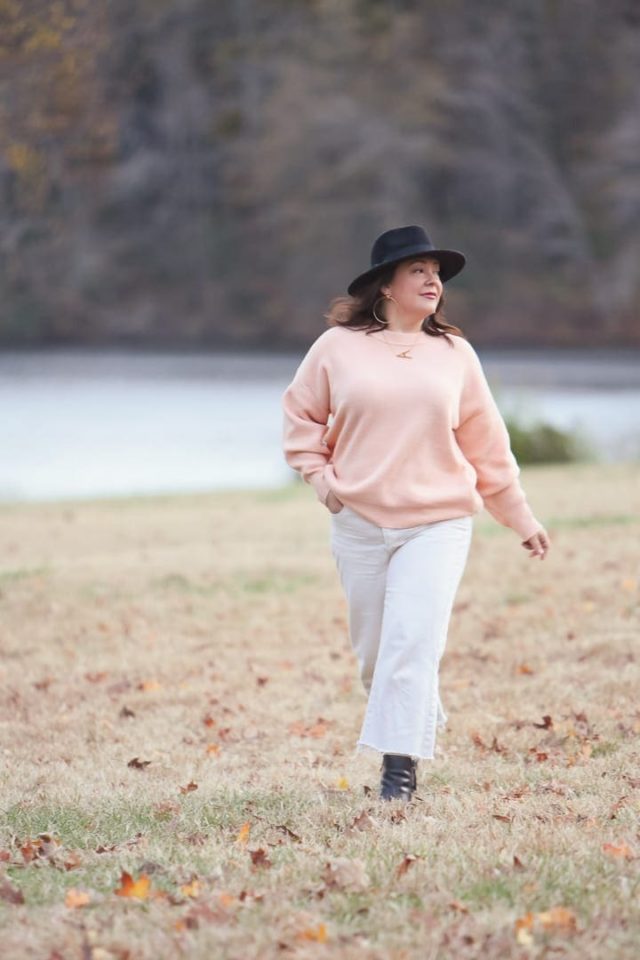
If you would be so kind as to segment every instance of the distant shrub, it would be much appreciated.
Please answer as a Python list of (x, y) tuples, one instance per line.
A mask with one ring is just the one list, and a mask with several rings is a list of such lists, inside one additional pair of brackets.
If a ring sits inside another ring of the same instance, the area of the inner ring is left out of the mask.
[(583, 437), (575, 433), (560, 430), (541, 421), (525, 426), (512, 416), (504, 417), (511, 441), (511, 447), (518, 464), (551, 463), (560, 463), (593, 460), (597, 459), (595, 452)]

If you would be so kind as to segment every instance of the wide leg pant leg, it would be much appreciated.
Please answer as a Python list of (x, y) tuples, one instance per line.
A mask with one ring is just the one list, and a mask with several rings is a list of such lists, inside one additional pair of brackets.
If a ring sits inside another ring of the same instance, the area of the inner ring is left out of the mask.
[(472, 535), (472, 516), (429, 523), (406, 538), (403, 531), (385, 529), (384, 534), (393, 550), (389, 559), (379, 651), (357, 751), (366, 749), (410, 755), (416, 758), (434, 759), (437, 727), (447, 722), (439, 694), (439, 664), (446, 645), (449, 624), (456, 593), (465, 567)]
[(446, 642), (448, 625), (455, 596), (465, 566), (472, 534), (472, 517), (468, 516), (402, 529), (382, 528), (345, 506), (338, 514), (332, 515), (332, 549), (347, 600), (351, 643), (359, 663), (362, 682), (369, 697), (357, 751), (368, 750), (407, 754), (428, 759), (434, 756), (436, 726), (444, 725), (447, 719), (439, 694), (438, 667)]
[(388, 552), (381, 529), (346, 506), (337, 514), (332, 514), (331, 542), (333, 555), (347, 602), (349, 638), (359, 666), (360, 678), (366, 693), (370, 692), (379, 649), (384, 608), (388, 558)]

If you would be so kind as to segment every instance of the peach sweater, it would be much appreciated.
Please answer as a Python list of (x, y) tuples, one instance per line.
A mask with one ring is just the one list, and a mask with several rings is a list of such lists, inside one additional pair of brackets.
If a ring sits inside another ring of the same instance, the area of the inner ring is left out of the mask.
[(394, 356), (416, 340), (416, 333), (389, 331), (373, 333), (337, 326), (326, 329), (310, 346), (282, 397), (284, 415), (283, 446), (285, 461), (315, 488), (319, 500), (324, 503), (331, 489), (341, 502), (382, 527), (401, 528), (478, 513), (484, 506), (500, 524), (514, 529), (524, 541), (540, 528), (519, 483), (520, 470), (510, 447), (510, 438), (473, 346), (462, 337), (451, 335), (452, 346), (442, 337), (423, 336), (411, 350), (412, 360)]

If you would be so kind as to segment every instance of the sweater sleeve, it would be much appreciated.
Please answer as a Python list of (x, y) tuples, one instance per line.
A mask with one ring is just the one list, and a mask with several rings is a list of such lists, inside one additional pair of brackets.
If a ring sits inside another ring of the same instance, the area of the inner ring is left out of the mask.
[(535, 519), (519, 481), (520, 469), (511, 450), (508, 430), (492, 394), (477, 353), (467, 340), (468, 349), (466, 367), (460, 405), (459, 425), (455, 432), (457, 442), (466, 458), (473, 466), (477, 475), (476, 487), (488, 511), (499, 523), (516, 531), (524, 541), (542, 527)]
[(313, 486), (320, 501), (325, 504), (330, 488), (324, 477), (324, 470), (330, 458), (330, 453), (323, 439), (327, 429), (330, 412), (330, 392), (327, 372), (318, 338), (312, 346), (297, 369), (293, 379), (282, 395), (283, 419), (283, 451), (286, 462), (302, 476), (303, 480)]

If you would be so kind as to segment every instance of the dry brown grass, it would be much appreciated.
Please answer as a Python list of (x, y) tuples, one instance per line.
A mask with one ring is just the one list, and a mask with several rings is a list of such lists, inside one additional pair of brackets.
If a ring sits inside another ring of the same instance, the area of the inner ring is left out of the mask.
[[(635, 958), (640, 935), (639, 586), (640, 485), (633, 465), (523, 469), (523, 486), (554, 544), (545, 561), (529, 559), (516, 536), (484, 514), (476, 519), (471, 552), (456, 604), (441, 670), (441, 693), (450, 724), (439, 736), (437, 760), (420, 764), (418, 797), (408, 809), (377, 800), (379, 761), (370, 755), (353, 756), (365, 705), (346, 631), (346, 607), (329, 547), (329, 518), (309, 488), (100, 502), (6, 506), (0, 509), (1, 710), (3, 811), (0, 838), (0, 916), (3, 957), (60, 960), (289, 957), (386, 958)], [(116, 895), (123, 870), (150, 876), (150, 896), (139, 900)], [(89, 894), (85, 907), (64, 904), (69, 888)]]

